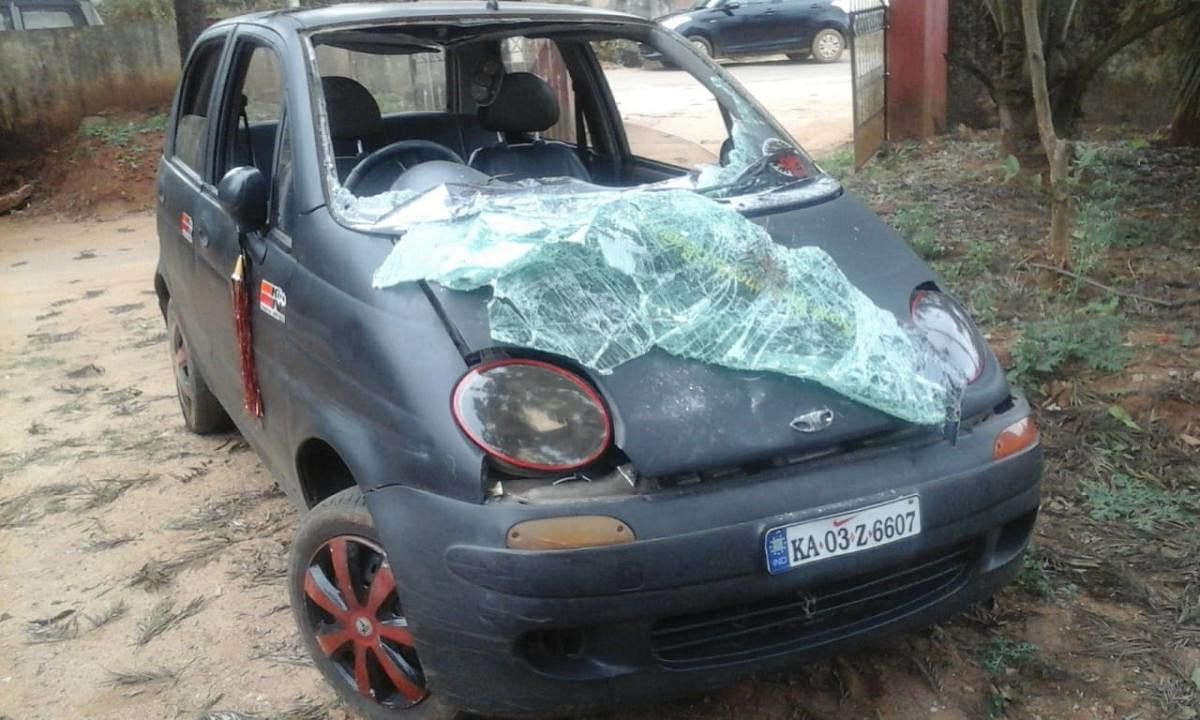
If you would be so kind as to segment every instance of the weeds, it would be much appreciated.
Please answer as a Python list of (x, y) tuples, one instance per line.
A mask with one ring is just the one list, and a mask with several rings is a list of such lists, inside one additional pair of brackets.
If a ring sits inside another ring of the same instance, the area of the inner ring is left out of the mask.
[(1118, 520), (1126, 521), (1143, 532), (1152, 532), (1160, 523), (1185, 523), (1190, 519), (1183, 509), (1197, 501), (1190, 493), (1177, 492), (1169, 493), (1123, 473), (1118, 472), (1112, 475), (1107, 484), (1085, 479), (1081, 484), (1083, 492), (1089, 501), (1091, 518), (1101, 522), (1108, 522)]
[(1116, 303), (1093, 303), (1082, 309), (1064, 316), (1051, 316), (1043, 320), (1027, 323), (1012, 350), (1013, 378), (1018, 381), (1050, 375), (1065, 369), (1071, 364), (1083, 364), (1092, 369), (1112, 372), (1119, 371), (1130, 360), (1131, 352), (1123, 343), (1125, 333), (1123, 317), (1115, 314)]
[(1019, 670), (1030, 663), (1039, 651), (1037, 646), (1028, 642), (1017, 642), (1001, 636), (997, 636), (992, 638), (984, 652), (981, 661), (982, 666), (990, 675), (997, 676), (1004, 674), (1007, 669), (1011, 668)]
[(97, 122), (93, 122), (84, 126), (80, 131), (84, 136), (100, 140), (108, 145), (127, 146), (140, 136), (150, 134), (162, 132), (166, 126), (166, 115), (154, 115), (139, 121), (122, 123), (106, 118), (102, 118)]
[(135, 641), (138, 646), (146, 645), (151, 640), (177, 625), (184, 620), (193, 616), (200, 612), (207, 603), (207, 599), (197, 596), (182, 608), (176, 610), (174, 600), (164, 599), (154, 606), (144, 620), (138, 623)]
[(1046, 571), (1041, 549), (1032, 544), (1026, 551), (1022, 559), (1022, 564), (1015, 581), (1018, 587), (1041, 599), (1051, 599), (1054, 595), (1054, 588)]
[(854, 149), (852, 144), (848, 144), (835, 149), (818, 161), (819, 166), (829, 174), (837, 178), (842, 178), (852, 173), (855, 165)]
[(914, 251), (925, 260), (935, 260), (946, 255), (949, 249), (939, 241), (935, 229), (937, 219), (932, 204), (921, 202), (902, 208), (893, 215), (892, 223), (909, 241)]

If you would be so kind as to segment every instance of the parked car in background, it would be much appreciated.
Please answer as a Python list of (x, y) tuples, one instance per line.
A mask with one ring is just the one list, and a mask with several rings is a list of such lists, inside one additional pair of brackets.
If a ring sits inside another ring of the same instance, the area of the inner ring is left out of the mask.
[[(667, 15), (656, 19), (661, 25), (682, 35), (701, 53), (713, 58), (782, 53), (794, 60), (810, 58), (822, 63), (837, 62), (841, 57), (849, 40), (849, 19), (846, 11), (831, 0), (699, 0), (692, 9)], [(662, 59), (655, 53), (647, 50), (645, 58), (655, 60)]]
[(102, 21), (92, 2), (85, 0), (0, 0), (0, 31), (11, 30), (28, 30), (101, 25)]

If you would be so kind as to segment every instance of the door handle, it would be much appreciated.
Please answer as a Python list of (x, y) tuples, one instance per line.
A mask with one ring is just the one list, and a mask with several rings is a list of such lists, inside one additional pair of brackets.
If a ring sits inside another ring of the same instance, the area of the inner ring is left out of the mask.
[(777, 13), (776, 9), (771, 8), (773, 9), (768, 9), (763, 12), (764, 15), (773, 15)]

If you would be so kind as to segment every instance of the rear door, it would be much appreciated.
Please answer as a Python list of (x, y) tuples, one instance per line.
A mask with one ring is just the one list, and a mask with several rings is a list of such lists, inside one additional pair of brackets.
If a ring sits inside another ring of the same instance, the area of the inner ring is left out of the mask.
[(776, 20), (773, 24), (770, 38), (771, 48), (779, 50), (807, 50), (816, 31), (817, 18), (829, 7), (829, 0), (777, 0), (775, 4), (777, 11)]
[(217, 87), (227, 44), (227, 35), (207, 39), (198, 44), (189, 57), (177, 97), (157, 178), (158, 209), (157, 228), (160, 241), (160, 264), (186, 336), (192, 340), (194, 361), (205, 376), (213, 380), (209, 368), (211, 361), (204, 353), (209, 344), (204, 340), (195, 279), (195, 217), (205, 187), (210, 185), (212, 169), (211, 152)]

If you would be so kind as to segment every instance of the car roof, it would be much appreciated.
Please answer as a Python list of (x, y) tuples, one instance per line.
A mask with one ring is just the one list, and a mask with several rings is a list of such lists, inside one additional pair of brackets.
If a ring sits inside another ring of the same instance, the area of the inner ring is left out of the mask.
[(303, 31), (350, 24), (382, 24), (445, 19), (448, 23), (468, 19), (493, 19), (499, 22), (525, 20), (549, 20), (575, 22), (602, 21), (625, 21), (643, 23), (648, 21), (633, 15), (595, 8), (540, 2), (524, 2), (513, 0), (497, 0), (496, 9), (489, 9), (489, 3), (482, 0), (411, 0), (406, 2), (346, 3), (320, 8), (273, 11), (231, 18), (222, 23), (251, 21), (265, 24), (286, 23)]

